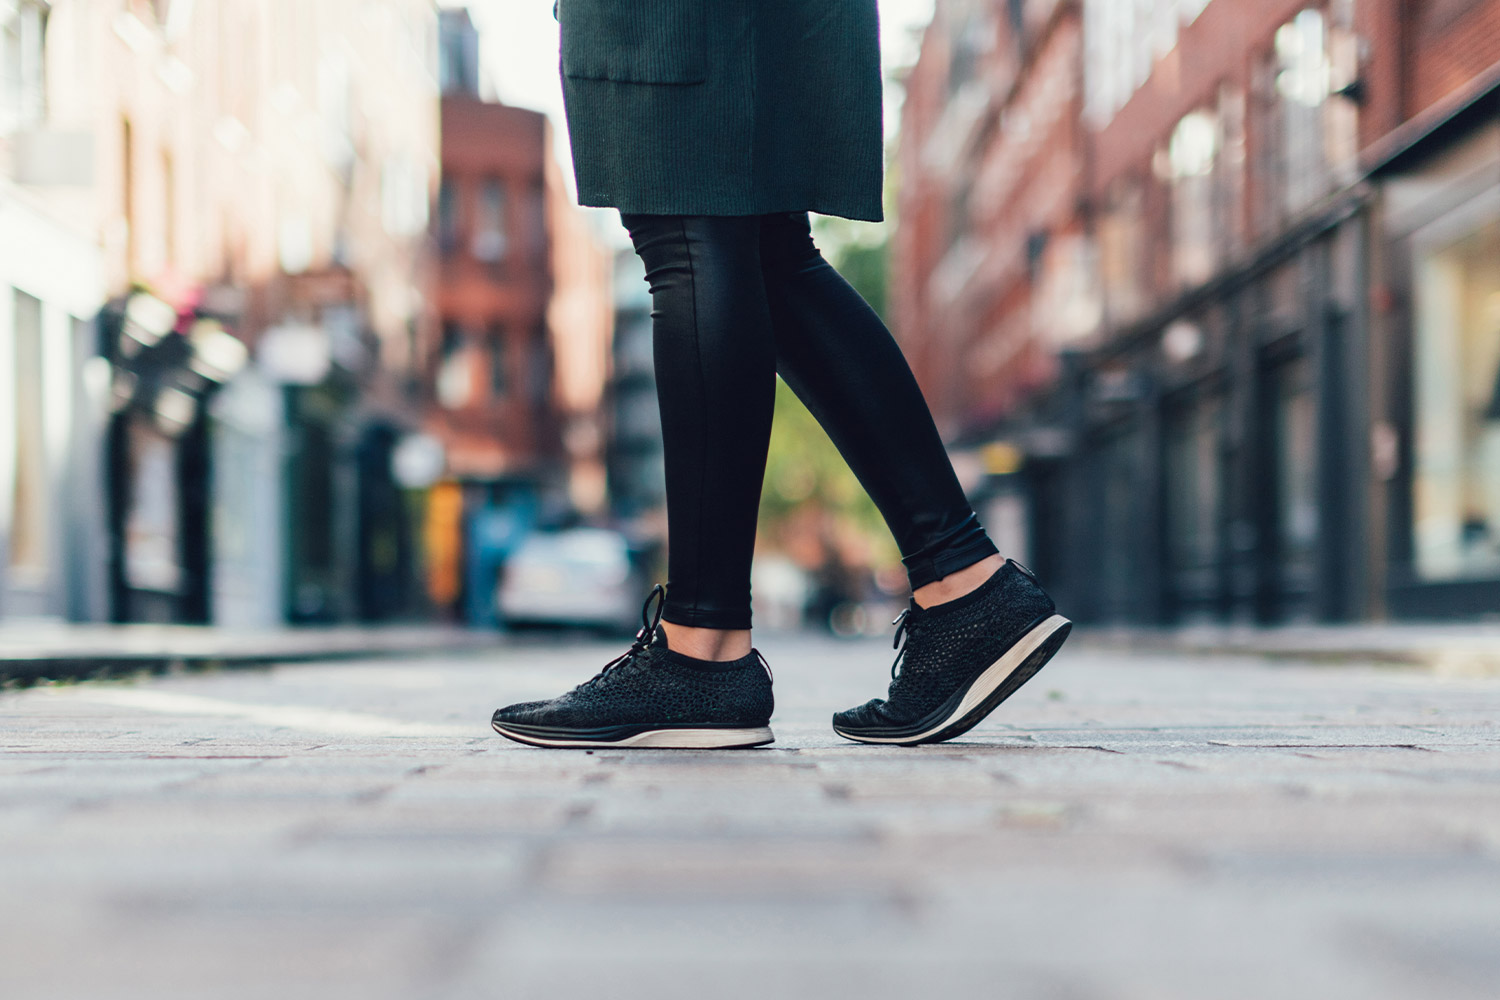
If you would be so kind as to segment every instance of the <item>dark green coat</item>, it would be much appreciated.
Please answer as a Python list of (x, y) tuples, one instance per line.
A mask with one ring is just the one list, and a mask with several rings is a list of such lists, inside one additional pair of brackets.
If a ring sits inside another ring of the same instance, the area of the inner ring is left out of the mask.
[(877, 0), (559, 0), (556, 9), (561, 25), (560, 67), (579, 203), (641, 213), (740, 215), (802, 210), (873, 221), (882, 219), (883, 135)]

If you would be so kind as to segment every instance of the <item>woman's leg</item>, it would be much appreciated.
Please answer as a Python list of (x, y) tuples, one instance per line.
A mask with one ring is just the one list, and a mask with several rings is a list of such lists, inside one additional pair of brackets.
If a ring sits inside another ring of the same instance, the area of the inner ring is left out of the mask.
[[(663, 430), (668, 520), (668, 589), (662, 617), (674, 647), (702, 659), (734, 659), (749, 651), (750, 573), (759, 501), (774, 406), (775, 351), (761, 270), (759, 217), (621, 215), (646, 270), (653, 303), (654, 362)], [(697, 629), (742, 632), (728, 637)]]
[(938, 603), (970, 591), (1001, 565), (996, 548), (980, 525), (961, 488), (921, 392), (900, 349), (881, 320), (856, 291), (823, 258), (813, 242), (806, 212), (762, 216), (760, 259), (775, 338), (777, 370), (822, 425), (884, 517), (898, 545), (919, 605)]

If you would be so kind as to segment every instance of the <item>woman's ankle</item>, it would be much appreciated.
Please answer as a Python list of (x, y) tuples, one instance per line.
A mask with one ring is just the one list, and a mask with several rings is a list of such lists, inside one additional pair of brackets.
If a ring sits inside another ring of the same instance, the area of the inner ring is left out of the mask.
[(682, 625), (662, 620), (658, 626), (664, 630), (669, 648), (692, 658), (713, 661), (730, 661), (740, 659), (751, 652), (751, 631), (704, 628)]
[(994, 553), (971, 565), (955, 571), (940, 579), (913, 590), (913, 598), (919, 607), (924, 609), (954, 600), (978, 588), (1006, 563), (1004, 557)]

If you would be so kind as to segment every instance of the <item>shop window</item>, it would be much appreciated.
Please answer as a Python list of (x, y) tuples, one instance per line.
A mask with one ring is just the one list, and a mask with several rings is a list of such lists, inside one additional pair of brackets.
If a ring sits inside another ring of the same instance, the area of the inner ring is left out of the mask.
[(1414, 555), (1418, 575), (1429, 580), (1500, 577), (1500, 210), (1497, 206), (1478, 227), (1468, 222), (1462, 232), (1417, 237), (1415, 260), (1415, 320)]
[(1182, 410), (1167, 425), (1165, 461), (1168, 553), (1177, 593), (1186, 603), (1202, 605), (1213, 597), (1219, 552), (1218, 533), (1222, 505), (1220, 449), (1220, 428), (1223, 410), (1222, 402), (1215, 399)]
[(1305, 595), (1310, 591), (1319, 531), (1319, 513), (1317, 495), (1317, 440), (1316, 405), (1311, 366), (1305, 358), (1281, 364), (1273, 373), (1273, 421), (1276, 549), (1279, 553), (1283, 596)]
[(177, 470), (177, 454), (174, 442), (145, 421), (133, 420), (128, 428), (128, 498), (123, 530), (123, 576), (125, 584), (134, 589), (165, 593), (178, 593), (183, 580), (180, 545), (180, 481)]
[(1100, 618), (1110, 621), (1126, 621), (1140, 612), (1143, 596), (1140, 586), (1140, 536), (1142, 523), (1141, 494), (1138, 472), (1140, 465), (1140, 434), (1133, 428), (1124, 428), (1102, 443), (1098, 454), (1102, 508), (1097, 538), (1098, 554), (1096, 563), (1100, 590)]

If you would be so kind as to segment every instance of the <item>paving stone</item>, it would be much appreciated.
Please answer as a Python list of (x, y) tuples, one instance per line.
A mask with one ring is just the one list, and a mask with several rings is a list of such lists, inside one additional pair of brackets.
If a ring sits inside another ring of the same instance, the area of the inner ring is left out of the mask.
[(604, 994), (614, 997), (915, 997), (951, 992), (1064, 1000), (1491, 997), (1500, 962), (1500, 679), (1403, 668), (1071, 647), (986, 723), (948, 745), (910, 749), (851, 745), (828, 730), (829, 713), (884, 691), (887, 645), (773, 634), (759, 643), (777, 668), (777, 744), (743, 752), (546, 751), (516, 746), (488, 733), (488, 712), (500, 703), (558, 693), (618, 654), (616, 644), (527, 641), (489, 652), (417, 660), (326, 663), (0, 691), (0, 994), (8, 1000), (57, 997), (514, 998)]

